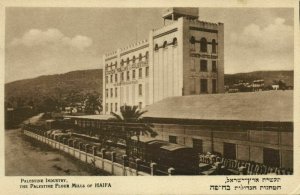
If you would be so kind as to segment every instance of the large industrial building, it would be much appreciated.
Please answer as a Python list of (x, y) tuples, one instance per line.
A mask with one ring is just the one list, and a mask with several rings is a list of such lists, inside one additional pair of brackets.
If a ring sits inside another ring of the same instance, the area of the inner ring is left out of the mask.
[(224, 93), (224, 25), (221, 23), (211, 23), (198, 20), (198, 8), (170, 8), (163, 13), (164, 26), (158, 29), (150, 31), (148, 40), (141, 41), (124, 48), (120, 48), (110, 53), (104, 55), (103, 62), (105, 66), (103, 80), (103, 96), (104, 114), (109, 114), (111, 111), (118, 112), (121, 105), (137, 105), (141, 108), (168, 97), (205, 94), (220, 93)]

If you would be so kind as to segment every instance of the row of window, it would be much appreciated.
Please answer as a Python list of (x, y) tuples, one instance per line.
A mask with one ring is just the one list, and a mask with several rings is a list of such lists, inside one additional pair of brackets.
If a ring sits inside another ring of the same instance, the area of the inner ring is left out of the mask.
[(200, 52), (207, 52), (207, 45), (210, 44), (212, 45), (212, 53), (216, 53), (217, 51), (217, 44), (215, 39), (213, 39), (211, 43), (207, 42), (206, 38), (204, 38), (204, 37), (199, 40), (201, 41), (196, 41), (195, 37), (193, 35), (190, 39), (191, 46), (192, 47), (190, 48), (195, 50), (195, 46), (196, 42), (200, 42)]
[(165, 40), (163, 44), (161, 47), (158, 46), (158, 44), (155, 44), (154, 50), (157, 51), (158, 51), (159, 48), (163, 48), (167, 48), (168, 45), (177, 46), (178, 42), (177, 43), (177, 38), (173, 38), (173, 41), (172, 42), (168, 44), (167, 40), (166, 42)]
[[(109, 110), (109, 105), (107, 102), (105, 106), (105, 111), (108, 112), (108, 111), (113, 112), (118, 112), (119, 109), (118, 104), (119, 103), (110, 103), (110, 108)], [(142, 109), (142, 102), (139, 102), (138, 107), (139, 105), (139, 109)]]
[[(206, 60), (200, 60), (200, 71), (203, 72), (207, 72), (208, 70), (208, 61)], [(213, 60), (212, 63), (212, 72), (217, 72), (217, 61)], [(191, 70), (195, 71), (195, 59), (192, 58), (191, 61)]]
[[(113, 89), (112, 87), (110, 90), (109, 89), (106, 89), (106, 98), (109, 98), (109, 91), (110, 91), (110, 96), (111, 98), (116, 97), (118, 97), (118, 89), (117, 87)], [(139, 96), (142, 96), (143, 94), (143, 89), (142, 84), (139, 84), (138, 87), (138, 92)]]
[[(131, 60), (129, 57), (126, 58), (126, 61), (123, 59), (122, 58), (120, 64), (123, 65), (124, 65), (125, 61), (127, 65), (128, 64), (129, 64), (130, 61), (132, 61), (132, 63), (135, 63), (136, 61), (140, 61), (138, 62), (142, 61), (142, 58), (145, 57), (146, 60), (148, 60), (149, 54), (148, 50), (145, 55), (145, 56), (142, 56), (141, 52), (136, 59), (135, 55), (134, 54)], [(117, 66), (117, 60), (114, 64), (112, 61), (110, 65), (108, 64), (106, 64), (106, 67)]]
[[(117, 83), (118, 81), (118, 74), (115, 74), (113, 80), (113, 75), (110, 75), (110, 83), (114, 83), (113, 82)], [(139, 68), (138, 71), (138, 77), (140, 80), (143, 76), (142, 72), (142, 68)], [(132, 74), (131, 73), (132, 79), (136, 79), (136, 70), (134, 70), (136, 69), (132, 70)], [(145, 70), (145, 77), (148, 77), (149, 75), (149, 67), (146, 67)], [(127, 71), (126, 74), (126, 80), (129, 81), (130, 79), (130, 73), (131, 71)], [(124, 72), (123, 71), (120, 75), (121, 82), (125, 80), (124, 76)], [(105, 78), (105, 82), (108, 83), (109, 83), (109, 78), (107, 75)]]
[[(200, 79), (200, 93), (208, 93), (208, 79)], [(196, 78), (190, 78), (190, 94), (196, 94)], [(212, 93), (217, 93), (217, 81), (216, 79), (212, 79)]]

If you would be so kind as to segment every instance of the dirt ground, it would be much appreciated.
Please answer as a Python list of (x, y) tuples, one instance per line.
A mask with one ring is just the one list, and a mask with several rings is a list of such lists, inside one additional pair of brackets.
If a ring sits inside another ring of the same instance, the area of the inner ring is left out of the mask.
[(81, 165), (75, 160), (68, 157), (56, 150), (52, 149), (48, 147), (38, 147), (34, 145), (25, 138), (20, 129), (14, 129), (10, 130), (5, 130), (5, 176), (50, 176), (69, 175), (76, 176), (89, 175), (93, 175), (87, 171), (85, 167)]

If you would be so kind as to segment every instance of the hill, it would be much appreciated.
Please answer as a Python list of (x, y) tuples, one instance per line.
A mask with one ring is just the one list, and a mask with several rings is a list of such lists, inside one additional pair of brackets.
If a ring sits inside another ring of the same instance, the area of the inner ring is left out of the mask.
[(34, 101), (38, 99), (50, 97), (65, 97), (71, 94), (79, 94), (84, 95), (88, 93), (93, 93), (95, 92), (101, 95), (102, 93), (102, 69), (93, 69), (91, 70), (82, 70), (74, 71), (62, 74), (48, 75), (37, 77), (38, 78), (20, 80), (5, 84), (5, 100), (16, 99), (30, 100)]
[[(34, 101), (37, 99), (48, 97), (65, 97), (71, 94), (79, 94), (83, 95), (95, 92), (102, 95), (102, 69), (94, 69), (92, 70), (82, 70), (74, 71), (62, 74), (50, 75), (41, 76), (36, 78), (16, 81), (9, 83), (5, 84), (5, 99), (8, 100), (12, 98), (15, 99), (29, 99)], [(294, 75), (294, 71), (256, 71), (254, 72), (245, 73), (229, 74), (225, 74), (225, 85), (231, 85), (241, 80), (247, 82), (251, 82), (258, 79), (265, 79), (265, 87), (273, 83), (273, 80), (283, 80), (288, 85), (293, 85)]]
[(294, 86), (294, 71), (292, 70), (288, 70), (290, 71), (258, 71), (246, 73), (226, 74), (225, 73), (224, 79), (225, 85), (227, 85), (229, 86), (239, 82), (241, 80), (245, 81), (250, 83), (255, 80), (263, 79), (264, 81), (265, 86), (273, 85), (272, 84), (274, 79), (275, 80), (283, 80), (286, 84), (287, 85)]

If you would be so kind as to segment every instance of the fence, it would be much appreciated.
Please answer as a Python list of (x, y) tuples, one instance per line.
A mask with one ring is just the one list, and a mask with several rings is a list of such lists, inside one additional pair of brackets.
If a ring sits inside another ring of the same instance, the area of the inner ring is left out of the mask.
[[(107, 152), (103, 148), (99, 154), (96, 146), (91, 145), (82, 143), (75, 139), (71, 139), (64, 137), (54, 135), (28, 125), (23, 125), (23, 131), (24, 135), (28, 136), (37, 140), (43, 143), (47, 144), (53, 148), (60, 150), (88, 164), (90, 164), (112, 175), (123, 176), (139, 176), (160, 175), (156, 169), (156, 164), (152, 163), (149, 167), (145, 166), (139, 159), (131, 160), (125, 155), (121, 156), (116, 156), (116, 152)], [(173, 169), (169, 172), (164, 175), (173, 175)]]

